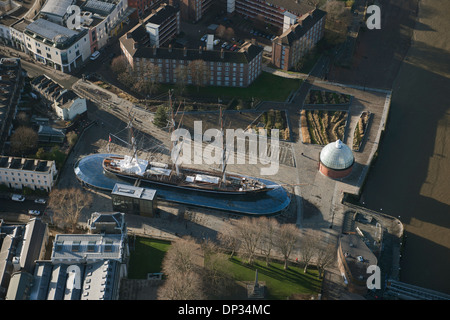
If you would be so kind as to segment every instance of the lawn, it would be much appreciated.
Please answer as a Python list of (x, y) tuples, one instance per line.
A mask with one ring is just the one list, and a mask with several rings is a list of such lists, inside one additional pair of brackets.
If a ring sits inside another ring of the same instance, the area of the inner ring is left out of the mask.
[(234, 258), (226, 261), (223, 271), (232, 276), (238, 281), (249, 281), (253, 282), (255, 279), (255, 270), (258, 269), (258, 281), (266, 283), (267, 294), (265, 298), (273, 300), (285, 300), (294, 294), (317, 295), (320, 291), (321, 281), (318, 277), (318, 271), (313, 268), (309, 269), (305, 275), (303, 268), (295, 266), (289, 266), (288, 270), (284, 270), (282, 263), (271, 262), (268, 268), (264, 261), (256, 261), (251, 267), (238, 258)]
[(154, 273), (161, 272), (161, 267), (162, 261), (166, 252), (170, 246), (170, 241), (165, 241), (140, 237), (136, 237), (135, 248), (131, 253), (129, 266), (128, 278), (133, 279), (147, 279), (147, 273)]
[[(244, 88), (238, 87), (212, 86), (207, 86), (203, 87), (189, 86), (186, 87), (186, 93), (195, 99), (195, 96), (227, 99), (236, 98), (244, 100), (274, 101), (285, 101), (291, 93), (299, 88), (302, 82), (301, 79), (286, 78), (273, 75), (267, 72), (262, 72), (260, 76), (249, 86)], [(161, 85), (158, 91), (165, 92), (174, 87), (173, 85)]]

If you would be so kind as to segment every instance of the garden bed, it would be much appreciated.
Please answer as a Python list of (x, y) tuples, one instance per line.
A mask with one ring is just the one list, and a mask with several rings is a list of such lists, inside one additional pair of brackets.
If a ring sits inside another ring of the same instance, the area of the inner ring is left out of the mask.
[(307, 95), (305, 99), (305, 105), (344, 105), (349, 104), (351, 100), (351, 95), (345, 94), (330, 91), (320, 90), (310, 90)]
[(357, 125), (354, 131), (354, 136), (352, 148), (355, 152), (360, 150), (366, 134), (368, 130), (368, 127), (372, 114), (369, 112), (364, 111), (361, 115)]
[(344, 134), (347, 121), (347, 112), (341, 111), (308, 110), (301, 110), (301, 124), (302, 142), (304, 143), (324, 145), (339, 139), (344, 141)]

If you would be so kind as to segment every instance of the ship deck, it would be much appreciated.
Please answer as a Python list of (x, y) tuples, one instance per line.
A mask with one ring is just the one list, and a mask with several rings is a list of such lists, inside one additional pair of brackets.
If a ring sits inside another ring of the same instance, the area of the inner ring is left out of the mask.
[[(237, 195), (232, 196), (208, 194), (204, 194), (197, 191), (188, 191), (174, 188), (158, 186), (141, 182), (140, 187), (143, 187), (157, 190), (157, 197), (161, 200), (185, 205), (196, 206), (240, 214), (251, 215), (274, 215), (278, 214), (287, 208), (290, 203), (290, 197), (288, 192), (282, 187), (271, 181), (263, 179), (255, 178), (268, 185), (275, 185), (278, 186), (266, 192), (252, 195)], [(102, 164), (103, 159), (108, 156), (115, 156), (112, 154), (93, 154), (85, 157), (78, 161), (74, 169), (77, 179), (82, 183), (90, 187), (106, 191), (112, 191), (116, 183), (134, 185), (134, 181), (104, 174)]]

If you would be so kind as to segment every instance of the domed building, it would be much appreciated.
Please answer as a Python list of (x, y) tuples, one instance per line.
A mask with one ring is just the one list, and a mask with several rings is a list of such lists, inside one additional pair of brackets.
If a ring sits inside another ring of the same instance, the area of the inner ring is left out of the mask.
[(326, 176), (333, 178), (343, 178), (347, 176), (351, 173), (355, 159), (351, 149), (340, 140), (330, 143), (324, 147), (320, 153), (319, 160), (319, 171)]

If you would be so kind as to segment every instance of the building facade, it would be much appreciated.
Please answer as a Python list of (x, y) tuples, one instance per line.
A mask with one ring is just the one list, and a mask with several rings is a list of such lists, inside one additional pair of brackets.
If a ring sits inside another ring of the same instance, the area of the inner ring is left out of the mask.
[(161, 5), (158, 9), (143, 20), (142, 24), (145, 25), (145, 29), (149, 36), (149, 45), (159, 47), (167, 44), (171, 40), (177, 36), (180, 32), (180, 11), (174, 7), (169, 5)]
[(49, 66), (57, 70), (65, 72), (70, 72), (84, 61), (89, 58), (91, 54), (90, 49), (90, 41), (88, 33), (86, 29), (81, 29), (80, 31), (72, 30), (41, 18), (27, 25), (24, 32), (25, 38), (25, 43), (28, 53), (32, 58), (41, 63)]
[(259, 20), (277, 27), (285, 31), (287, 26), (286, 23), (291, 24), (296, 23), (294, 21), (307, 13), (312, 11), (315, 8), (308, 4), (304, 1), (284, 0), (226, 0), (227, 4), (227, 12), (231, 13), (235, 12), (249, 18), (251, 20), (259, 19)]
[(8, 188), (23, 189), (25, 186), (34, 190), (38, 189), (42, 189), (50, 192), (56, 181), (57, 171), (54, 161), (12, 157), (4, 156), (0, 156), (0, 183), (10, 187)]
[(186, 21), (195, 22), (199, 21), (205, 14), (212, 5), (214, 1), (212, 0), (180, 0), (181, 18)]
[(311, 50), (324, 35), (326, 12), (316, 8), (314, 11), (303, 16), (297, 24), (291, 26), (279, 36), (272, 41), (272, 64), (281, 69), (286, 70), (293, 69), (301, 58), (310, 50)]

